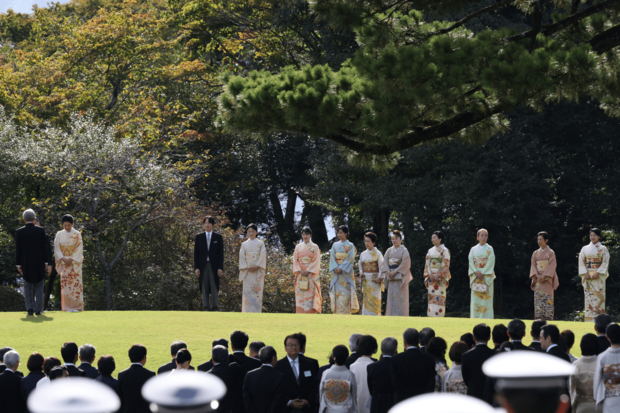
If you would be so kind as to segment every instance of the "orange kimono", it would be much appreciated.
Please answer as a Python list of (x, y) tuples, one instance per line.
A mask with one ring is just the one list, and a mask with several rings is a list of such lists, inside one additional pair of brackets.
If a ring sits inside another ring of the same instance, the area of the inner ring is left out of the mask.
[[(301, 242), (294, 248), (293, 273), (295, 276), (295, 285), (296, 313), (321, 313), (322, 307), (322, 299), (320, 282), (319, 278), (321, 259), (319, 246), (311, 242), (307, 243)], [(305, 277), (301, 275), (302, 270), (310, 273)]]

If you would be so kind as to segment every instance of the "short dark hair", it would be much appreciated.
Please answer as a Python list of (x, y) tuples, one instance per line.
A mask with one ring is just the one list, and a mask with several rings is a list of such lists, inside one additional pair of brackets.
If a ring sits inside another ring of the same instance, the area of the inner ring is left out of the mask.
[(115, 361), (112, 355), (105, 355), (100, 357), (97, 364), (98, 368), (100, 374), (104, 376), (110, 376), (114, 371), (116, 367)]
[(467, 344), (470, 349), (476, 345), (474, 344), (476, 344), (472, 333), (465, 333), (460, 337), (460, 341), (461, 341)]
[(614, 345), (620, 344), (620, 327), (617, 323), (612, 323), (607, 326), (606, 331), (606, 335), (610, 342)]
[(540, 336), (540, 331), (542, 327), (543, 326), (547, 324), (546, 320), (539, 319), (541, 320), (536, 320), (532, 322), (531, 329), (531, 333), (534, 339), (537, 340)]
[(302, 234), (306, 233), (304, 234), (312, 235), (312, 231), (311, 228), (310, 228), (306, 226), (306, 227), (303, 228), (301, 232)]
[(338, 345), (333, 348), (331, 357), (334, 359), (335, 364), (342, 366), (346, 364), (347, 359), (349, 355), (349, 352), (346, 346), (342, 345)]
[(544, 326), (541, 328), (541, 332), (544, 338), (546, 339), (550, 337), (553, 344), (558, 344), (560, 340), (560, 332), (556, 325), (547, 324), (549, 325)]
[(492, 332), (492, 339), (493, 343), (498, 344), (500, 344), (509, 340), (509, 338), (507, 334), (507, 327), (502, 324), (498, 324), (493, 327)]
[(254, 341), (249, 344), (250, 351), (251, 350), (255, 352), (255, 353), (259, 353), (259, 352), (265, 345), (266, 344), (261, 341)]
[(51, 382), (52, 381), (63, 377), (64, 372), (67, 371), (67, 367), (63, 365), (59, 365), (61, 366), (56, 366), (52, 368), (48, 376)]
[(403, 336), (403, 340), (407, 345), (416, 347), (419, 346), (419, 340), (420, 342), (419, 333), (415, 328), (409, 328), (404, 331)]
[(260, 361), (264, 364), (271, 364), (272, 361), (275, 356), (277, 359), (277, 353), (274, 347), (270, 346), (265, 346), (260, 349), (259, 353), (259, 357)]
[(212, 347), (214, 347), (218, 345), (221, 345), (227, 348), (228, 350), (229, 344), (229, 343), (227, 339), (221, 338), (219, 339), (217, 339), (212, 342)]
[(581, 353), (584, 356), (594, 356), (600, 354), (600, 348), (597, 336), (591, 332), (587, 334), (583, 335), (580, 343)]
[[(189, 361), (191, 362), (192, 358), (191, 353), (185, 348), (183, 348), (178, 351), (176, 355), (176, 363), (179, 365)], [(226, 357), (227, 355), (228, 357), (228, 352), (226, 349)], [(227, 357), (226, 358), (227, 361)]]
[(398, 230), (393, 230), (392, 233), (393, 236), (396, 236), (400, 238), (401, 240), (402, 238), (402, 233)]
[(373, 336), (369, 335), (364, 335), (358, 339), (357, 344), (356, 353), (362, 356), (370, 356), (374, 354), (378, 351), (378, 342)]
[(431, 339), (426, 348), (426, 353), (433, 356), (437, 359), (441, 361), (445, 362), (445, 354), (447, 350), (447, 343), (443, 338), (439, 337), (435, 337)]
[(542, 231), (538, 233), (537, 236), (538, 238), (538, 236), (542, 236), (545, 241), (548, 241), (549, 239), (549, 235), (546, 231)]
[(485, 323), (481, 323), (476, 325), (473, 329), (473, 336), (475, 340), (480, 341), (486, 341), (490, 340), (491, 336), (491, 328), (487, 325)]
[(429, 327), (424, 327), (426, 328), (421, 329), (419, 333), (420, 339), (420, 345), (423, 346), (427, 346), (431, 339), (435, 337), (435, 333), (433, 329)]
[(216, 222), (214, 217), (210, 216), (206, 216), (203, 220), (203, 226), (207, 220), (212, 224), (215, 225)]
[(524, 337), (526, 329), (525, 323), (521, 320), (516, 318), (509, 322), (507, 329), (511, 339), (516, 340), (520, 340)]
[(437, 236), (437, 238), (441, 239), (441, 242), (444, 243), (444, 235), (442, 231), (434, 231), (433, 234)]
[(453, 343), (450, 349), (449, 353), (449, 357), (452, 362), (455, 362), (460, 363), (462, 359), (462, 354), (463, 354), (471, 349), (470, 348), (465, 342), (460, 341)]
[(63, 223), (68, 222), (72, 224), (74, 223), (74, 217), (69, 214), (65, 214), (61, 219), (61, 223)]
[(146, 357), (147, 353), (147, 348), (144, 346), (140, 344), (136, 344), (132, 345), (128, 352), (129, 358), (132, 363), (136, 363), (140, 362)]
[(297, 335), (300, 345), (300, 349), (305, 349), (306, 345), (307, 339), (306, 335), (301, 332), (297, 333)]
[(52, 356), (45, 358), (43, 365), (43, 369), (45, 374), (49, 377), (50, 372), (54, 367), (62, 365), (62, 363), (58, 358), (54, 356)]
[(595, 327), (596, 331), (600, 334), (606, 334), (606, 329), (608, 325), (612, 323), (612, 320), (610, 315), (605, 313), (606, 314), (599, 314), (594, 320)]
[(337, 228), (336, 233), (339, 231), (344, 231), (342, 232), (348, 235), (349, 231), (348, 227), (344, 225), (342, 225)]
[(286, 336), (284, 340), (284, 345), (286, 346), (288, 339), (292, 339), (297, 340), (301, 350), (301, 341), (297, 334), (290, 334)]
[(239, 330), (234, 330), (230, 337), (230, 342), (232, 346), (235, 350), (241, 350), (239, 351), (245, 350), (248, 344), (249, 339), (248, 334), (244, 332)]
[(570, 330), (563, 330), (560, 335), (564, 339), (567, 349), (568, 350), (569, 350), (574, 346), (575, 340), (575, 334)]
[(249, 224), (246, 228), (246, 233), (248, 229), (253, 229), (257, 232), (258, 232), (258, 228), (256, 224), (253, 223)]
[(515, 344), (509, 341), (505, 341), (507, 342), (502, 343), (497, 352), (499, 353), (507, 351), (515, 350)]
[(370, 239), (373, 244), (376, 244), (377, 238), (376, 234), (372, 232), (366, 232), (364, 235), (364, 237)]
[(600, 229), (596, 228), (592, 228), (589, 232), (590, 233), (595, 233), (597, 236), (602, 237), (602, 233)]
[(0, 362), (2, 362), (4, 356), (7, 352), (15, 350), (13, 348), (9, 347), (2, 347), (4, 348), (0, 348)]
[(34, 372), (32, 371), (40, 372), (43, 370), (44, 358), (40, 353), (36, 352), (33, 352), (29, 357), (27, 363), (27, 367), (29, 371)]
[(65, 363), (74, 363), (75, 359), (75, 358), (78, 354), (78, 347), (76, 343), (74, 342), (66, 342), (62, 345), (61, 350), (61, 354), (62, 358)]
[(184, 349), (182, 348), (187, 348), (187, 344), (183, 341), (176, 341), (172, 343), (170, 349), (170, 354), (174, 356), (172, 357), (175, 357), (179, 350)]

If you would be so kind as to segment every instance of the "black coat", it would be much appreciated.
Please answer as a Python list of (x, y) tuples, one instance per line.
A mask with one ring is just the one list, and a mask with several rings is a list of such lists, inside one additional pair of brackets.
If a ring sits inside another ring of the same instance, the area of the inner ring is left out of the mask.
[(118, 374), (119, 395), (121, 400), (121, 413), (151, 413), (148, 402), (143, 397), (141, 392), (143, 386), (148, 380), (156, 375), (155, 372), (149, 370), (138, 364), (133, 364), (128, 368)]
[(94, 367), (89, 363), (86, 363), (82, 362), (78, 368), (83, 371), (85, 372), (85, 377), (93, 379), (97, 378), (100, 375), (98, 369)]
[(52, 259), (50, 252), (50, 245), (44, 229), (36, 226), (32, 223), (28, 223), (23, 227), (18, 229), (15, 236), (16, 246), (16, 265), (21, 266), (24, 280), (31, 283), (39, 282), (45, 278), (45, 263), (52, 264)]
[(70, 377), (85, 377), (87, 373), (83, 370), (75, 366), (71, 365), (66, 365), (69, 376)]
[(251, 371), (246, 374), (243, 386), (243, 402), (248, 413), (280, 413), (288, 401), (284, 396), (284, 375), (272, 367), (264, 365), (257, 369)]
[(487, 360), (496, 353), (486, 345), (480, 344), (462, 355), (462, 372), (463, 380), (467, 387), (467, 395), (483, 400), (486, 381), (486, 376), (482, 370), (482, 366), (486, 360)]
[(314, 402), (315, 403), (317, 390), (315, 377), (312, 373), (314, 365), (305, 358), (299, 356), (299, 385), (287, 356), (278, 361), (275, 369), (284, 375), (284, 383), (283, 387), (284, 395), (284, 405), (283, 412), (290, 412), (294, 410), (285, 405), (291, 400), (300, 399), (308, 401), (309, 405), (305, 407), (301, 410), (305, 413), (309, 413), (315, 410)]
[(394, 389), (391, 377), (392, 357), (385, 357), (374, 363), (367, 365), (367, 379), (368, 387), (371, 397), (371, 402), (370, 413), (387, 413), (393, 405), (394, 401)]
[[(197, 367), (197, 371), (207, 372), (211, 370), (214, 366), (212, 361), (210, 360), (206, 362), (201, 364)], [(228, 362), (229, 363), (233, 362), (237, 362), (237, 360), (233, 359), (232, 355), (229, 355)]]
[(535, 351), (544, 352), (541, 347), (541, 346), (540, 342), (532, 342), (529, 347), (530, 349)]
[(11, 371), (6, 371), (0, 375), (0, 412), (5, 413), (24, 413), (26, 410), (26, 403), (22, 393), (21, 382), (22, 378)]
[(526, 346), (520, 341), (511, 341), (511, 343), (515, 346), (515, 350), (524, 350), (531, 351), (532, 349), (530, 347)]
[(392, 363), (391, 374), (394, 391), (394, 401), (397, 403), (404, 400), (422, 394), (434, 392), (436, 374), (434, 358), (428, 355), (423, 353), (417, 348), (411, 348), (395, 356), (391, 359)]
[[(0, 365), (0, 374), (1, 374), (6, 370), (6, 366), (4, 365)], [(23, 373), (20, 371), (16, 371), (18, 372), (14, 373), (21, 377), (24, 377)]]
[(345, 364), (347, 368), (350, 368), (351, 365), (357, 361), (357, 360), (360, 356), (355, 352), (348, 356), (348, 357)]
[(219, 277), (217, 277), (217, 270), (223, 270), (224, 254), (224, 250), (223, 239), (221, 235), (212, 231), (209, 248), (207, 248), (207, 239), (206, 232), (201, 232), (195, 236), (194, 257), (194, 268), (200, 270), (201, 278), (207, 263), (207, 257), (208, 255), (212, 271), (216, 277), (215, 276), (216, 282), (219, 286)]
[(564, 360), (570, 363), (570, 358), (567, 353), (562, 351), (559, 346), (555, 346), (554, 348), (548, 349), (547, 354), (555, 356)]
[[(177, 367), (176, 362), (176, 358), (173, 358), (172, 361), (163, 365), (158, 368), (157, 373), (159, 375), (163, 373), (169, 372), (176, 369)], [(189, 365), (189, 370), (195, 370), (194, 366)], [(207, 371), (209, 370), (204, 370)]]
[(23, 395), (24, 400), (27, 401), (28, 397), (32, 391), (36, 388), (37, 382), (46, 376), (42, 371), (35, 371), (30, 373), (21, 380), (21, 387)]
[(305, 355), (301, 354), (300, 353), (299, 357), (305, 359), (311, 367), (312, 376), (316, 378), (318, 374), (319, 368), (319, 364), (317, 360), (312, 358), (306, 357)]
[(242, 352), (236, 352), (229, 356), (229, 363), (237, 363), (243, 372), (243, 379), (246, 374), (250, 371), (260, 368), (263, 364), (258, 360), (248, 356)]
[(610, 347), (610, 343), (606, 336), (604, 335), (600, 336), (597, 336), (597, 337), (599, 344), (599, 354), (604, 352), (605, 351)]
[(226, 387), (227, 391), (224, 397), (219, 400), (219, 405), (216, 411), (218, 413), (236, 413), (240, 411), (244, 411), (243, 407), (242, 394), (243, 381), (245, 374), (241, 367), (236, 363), (225, 364), (221, 363), (214, 366), (208, 373), (218, 377), (223, 381)]

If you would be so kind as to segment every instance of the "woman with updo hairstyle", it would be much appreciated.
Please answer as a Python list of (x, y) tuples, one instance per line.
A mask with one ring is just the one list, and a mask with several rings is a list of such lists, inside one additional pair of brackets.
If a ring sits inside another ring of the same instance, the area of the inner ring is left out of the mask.
[(264, 284), (264, 279), (266, 268), (266, 249), (264, 243), (257, 238), (258, 228), (256, 224), (249, 224), (246, 229), (248, 239), (242, 243), (239, 254), (239, 267), (240, 273), (239, 280), (243, 283), (242, 312), (261, 313), (262, 307)]
[(477, 318), (494, 319), (493, 299), (494, 293), (494, 280), (496, 277), (494, 272), (495, 260), (494, 249), (487, 243), (489, 235), (487, 229), (480, 229), (477, 233), (478, 244), (471, 249), (469, 255), (469, 283), (471, 291), (471, 299), (470, 318)]
[(384, 257), (382, 271), (382, 278), (386, 289), (387, 287), (386, 316), (409, 316), (409, 288), (408, 286), (412, 279), (411, 270), (411, 261), (409, 253), (407, 249), (402, 243), (402, 233), (398, 230), (394, 230), (391, 237), (392, 247), (388, 248)]
[(56, 262), (56, 269), (60, 277), (61, 301), (62, 311), (69, 312), (78, 312), (84, 310), (83, 297), (82, 271), (83, 261), (83, 246), (81, 234), (73, 228), (74, 224), (74, 218), (69, 214), (62, 216), (62, 222), (63, 230), (58, 231), (54, 240), (54, 254)]
[(592, 228), (589, 235), (590, 243), (582, 248), (578, 258), (579, 273), (584, 291), (585, 301), (585, 316), (584, 318), (586, 322), (593, 322), (597, 315), (605, 313), (606, 287), (606, 281), (609, 276), (608, 268), (609, 268), (610, 255), (606, 247), (601, 244), (602, 233), (600, 229), (596, 228)]
[(319, 277), (321, 260), (320, 250), (318, 246), (312, 242), (312, 230), (308, 227), (302, 228), (302, 242), (296, 245), (293, 258), (293, 273), (295, 276), (295, 287), (296, 313), (308, 313), (312, 314), (321, 313), (322, 307), (322, 301), (320, 281)]
[(346, 361), (349, 355), (347, 347), (343, 345), (337, 345), (332, 351), (330, 359), (334, 361), (334, 365), (325, 371), (321, 377), (319, 388), (319, 413), (358, 413), (357, 404), (357, 397), (358, 387), (355, 375), (346, 366)]
[(355, 246), (347, 239), (349, 231), (348, 226), (342, 225), (337, 230), (338, 241), (334, 243), (330, 251), (330, 258), (329, 271), (332, 275), (330, 283), (330, 299), (331, 309), (333, 314), (349, 314), (359, 312), (359, 303), (357, 298), (355, 281), (354, 276), (354, 267), (355, 257), (357, 253)]
[(366, 250), (361, 253), (359, 263), (359, 272), (362, 283), (363, 299), (363, 304), (362, 315), (381, 316), (381, 294), (383, 290), (383, 275), (380, 270), (383, 266), (383, 255), (375, 246), (378, 237), (372, 232), (367, 232), (364, 237)]
[(451, 275), (449, 268), (450, 266), (450, 251), (443, 245), (444, 235), (442, 231), (435, 231), (431, 237), (431, 241), (434, 246), (427, 252), (424, 271), (424, 283), (428, 293), (428, 304), (427, 315), (430, 317), (444, 317), (446, 305), (447, 289)]

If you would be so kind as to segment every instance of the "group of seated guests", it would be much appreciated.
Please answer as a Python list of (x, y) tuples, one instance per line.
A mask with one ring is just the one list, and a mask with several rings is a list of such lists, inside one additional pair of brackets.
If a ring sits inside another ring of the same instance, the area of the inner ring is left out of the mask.
[[(525, 346), (522, 341), (526, 333), (525, 323), (517, 318), (506, 326), (499, 324), (492, 328), (481, 323), (450, 346), (430, 328), (417, 329), (409, 328), (403, 334), (404, 352), (398, 353), (398, 340), (393, 337), (384, 338), (379, 345), (372, 335), (352, 334), (348, 344), (335, 346), (328, 358), (329, 363), (319, 368), (319, 362), (304, 355), (306, 348), (306, 336), (302, 333), (287, 335), (283, 341), (285, 356), (279, 359), (275, 348), (258, 341), (249, 344), (249, 355), (244, 354), (249, 342), (248, 334), (234, 330), (229, 340), (219, 339), (212, 342), (211, 359), (195, 368), (192, 364), (192, 355), (183, 341), (173, 341), (170, 350), (172, 361), (159, 367), (157, 374), (173, 374), (182, 370), (195, 370), (217, 376), (226, 384), (227, 393), (219, 402), (216, 413), (292, 413), (300, 410), (306, 413), (387, 413), (393, 405), (408, 398), (427, 393), (442, 392), (466, 394), (495, 405), (495, 381), (483, 374), (482, 364), (494, 355), (505, 351), (520, 350), (545, 352), (575, 364), (577, 370), (568, 384), (574, 412), (596, 411), (596, 397), (593, 388), (597, 366), (597, 356), (611, 346), (620, 349), (620, 326), (611, 323), (609, 316), (601, 315), (595, 321), (596, 334), (585, 334), (581, 341), (582, 356), (578, 360), (569, 353), (576, 339), (570, 330), (561, 331), (542, 320), (531, 323), (532, 344)], [(27, 411), (26, 402), (34, 389), (49, 385), (51, 381), (76, 376), (91, 378), (110, 386), (120, 396), (122, 413), (150, 413), (149, 404), (142, 396), (142, 386), (157, 373), (145, 368), (148, 350), (140, 344), (133, 345), (128, 352), (131, 366), (119, 373), (118, 380), (111, 376), (116, 367), (114, 358), (108, 355), (100, 357), (95, 368), (96, 351), (94, 346), (85, 344), (78, 348), (77, 343), (67, 342), (60, 347), (63, 363), (56, 357), (45, 357), (35, 352), (28, 357), (27, 367), (30, 372), (25, 378), (19, 371), (20, 355), (10, 347), (0, 349), (0, 413), (23, 413)], [(452, 363), (451, 369), (446, 362), (446, 352)], [(372, 357), (380, 350), (381, 354), (378, 360)], [(493, 341), (494, 349), (488, 346), (489, 341)]]

